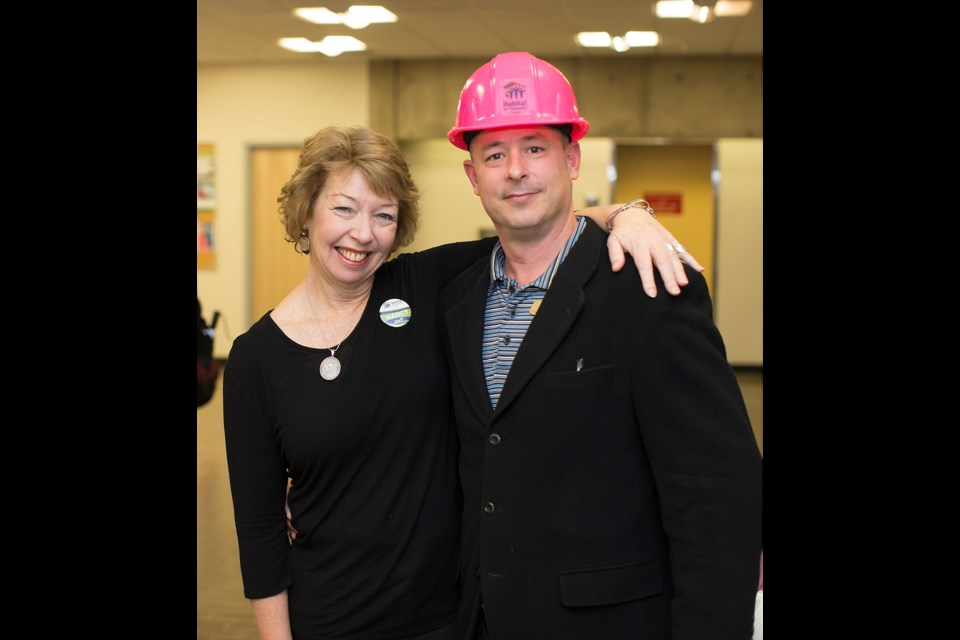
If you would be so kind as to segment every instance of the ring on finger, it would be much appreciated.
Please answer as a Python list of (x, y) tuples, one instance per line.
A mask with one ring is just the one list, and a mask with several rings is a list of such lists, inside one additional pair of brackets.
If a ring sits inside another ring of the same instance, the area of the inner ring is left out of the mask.
[(678, 254), (682, 254), (687, 252), (685, 248), (682, 244), (678, 243), (674, 245), (672, 245)]
[(669, 243), (665, 243), (665, 246), (668, 251), (671, 255), (675, 254), (679, 252), (678, 250), (673, 244)]

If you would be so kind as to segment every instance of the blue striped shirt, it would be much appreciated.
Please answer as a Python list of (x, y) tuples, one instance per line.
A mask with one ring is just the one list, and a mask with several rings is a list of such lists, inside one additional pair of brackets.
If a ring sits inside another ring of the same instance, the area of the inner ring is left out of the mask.
[(492, 406), (496, 409), (504, 384), (518, 350), (533, 319), (552, 282), (554, 275), (585, 228), (585, 218), (577, 216), (578, 224), (552, 264), (535, 280), (522, 288), (516, 279), (507, 277), (504, 271), (505, 255), (499, 242), (493, 248), (490, 264), (491, 281), (487, 293), (482, 351), (482, 355), (487, 387)]

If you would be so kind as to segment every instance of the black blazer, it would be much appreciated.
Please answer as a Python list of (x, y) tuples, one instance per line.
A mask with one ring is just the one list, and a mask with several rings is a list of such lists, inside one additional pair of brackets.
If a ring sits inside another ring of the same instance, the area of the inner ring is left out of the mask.
[(712, 307), (704, 278), (688, 268), (690, 283), (678, 298), (661, 292), (654, 300), (646, 297), (631, 259), (619, 273), (612, 273), (602, 230), (590, 222), (558, 272), (518, 352), (495, 412), (490, 408), (481, 356), (485, 295), (489, 282), (489, 258), (480, 261), (452, 282), (440, 295), (443, 335), (451, 367), (464, 499), (459, 638), (472, 638), (481, 602), (493, 640), (563, 639), (700, 640), (751, 638), (761, 545), (761, 460), (740, 391), (712, 317)]

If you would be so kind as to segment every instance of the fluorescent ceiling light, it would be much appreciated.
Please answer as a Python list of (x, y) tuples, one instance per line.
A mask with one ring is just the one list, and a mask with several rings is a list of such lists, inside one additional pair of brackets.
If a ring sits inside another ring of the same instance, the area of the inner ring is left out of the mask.
[(342, 21), (338, 14), (329, 10), (324, 7), (315, 7), (311, 8), (298, 8), (294, 10), (294, 14), (298, 17), (306, 21), (316, 24), (340, 24)]
[(316, 51), (315, 43), (306, 38), (300, 37), (279, 38), (278, 43), (281, 47), (295, 52), (306, 53), (311, 53)]
[(575, 39), (580, 46), (587, 47), (612, 48), (618, 52), (628, 51), (632, 47), (653, 47), (658, 45), (660, 41), (659, 33), (652, 31), (631, 31), (622, 36), (611, 37), (608, 32), (581, 32), (577, 34)]
[(398, 21), (397, 16), (382, 6), (376, 5), (355, 5), (349, 7), (343, 19), (344, 24), (355, 29), (362, 29), (370, 24), (379, 23), (393, 23)]
[(705, 6), (695, 3), (694, 6), (693, 12), (690, 17), (690, 20), (702, 24), (704, 24), (712, 21), (715, 16), (713, 6)]
[(651, 47), (656, 46), (660, 43), (660, 38), (658, 33), (654, 31), (630, 31), (625, 33), (624, 40), (631, 47)]
[(303, 53), (311, 53), (318, 52), (333, 58), (345, 52), (366, 50), (366, 44), (350, 36), (326, 36), (322, 41), (313, 42), (305, 38), (281, 38), (278, 42), (281, 47), (293, 51)]
[(317, 51), (331, 57), (337, 56), (344, 52), (364, 51), (367, 47), (365, 43), (356, 39), (351, 36), (327, 36), (317, 44)]
[(752, 0), (717, 0), (714, 14), (718, 17), (734, 17), (745, 16), (751, 11), (753, 3)]
[(346, 12), (336, 13), (324, 7), (300, 8), (294, 10), (294, 14), (301, 19), (317, 24), (343, 24), (354, 29), (362, 29), (370, 24), (379, 23), (388, 23), (397, 22), (397, 16), (382, 6), (376, 5), (355, 5), (349, 7)]
[(689, 18), (693, 11), (693, 0), (661, 0), (655, 3), (655, 14), (661, 18)]
[(711, 12), (708, 10), (713, 9), (712, 14), (718, 17), (735, 17), (747, 15), (752, 10), (753, 0), (659, 0), (655, 5), (655, 14), (661, 18), (687, 18), (700, 22), (706, 19)]
[(576, 40), (579, 45), (583, 47), (609, 47), (611, 44), (611, 35), (607, 32), (581, 32), (576, 35)]

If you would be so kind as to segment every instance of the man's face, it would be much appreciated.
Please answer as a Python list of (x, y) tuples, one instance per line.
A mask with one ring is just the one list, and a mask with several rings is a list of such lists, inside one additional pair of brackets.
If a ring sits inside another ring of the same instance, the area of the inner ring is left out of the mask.
[(567, 143), (566, 135), (550, 126), (481, 131), (470, 143), (470, 159), (464, 161), (465, 172), (499, 234), (514, 233), (526, 236), (536, 232), (543, 233), (566, 223), (572, 213), (572, 181), (579, 176), (580, 148), (578, 143)]

